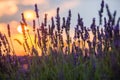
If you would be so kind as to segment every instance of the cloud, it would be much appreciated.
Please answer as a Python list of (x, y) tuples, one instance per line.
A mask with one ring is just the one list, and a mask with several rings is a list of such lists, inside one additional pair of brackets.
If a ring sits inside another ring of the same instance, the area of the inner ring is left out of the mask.
[[(73, 8), (77, 6), (78, 6), (80, 1), (78, 0), (67, 0), (65, 1), (64, 1), (59, 5), (55, 7), (55, 6), (50, 9), (47, 10), (42, 13), (41, 12), (42, 16), (41, 15), (42, 19), (45, 13), (49, 14), (48, 15), (48, 20), (50, 20), (52, 16), (55, 17), (56, 15), (56, 8), (59, 7), (60, 7), (60, 14), (64, 13), (67, 9), (68, 12), (68, 10)], [(51, 6), (50, 2), (48, 6)]]
[(17, 29), (17, 28), (19, 24), (17, 21), (12, 21), (8, 24), (10, 24), (11, 32), (11, 34), (18, 34)]
[(47, 4), (47, 1), (45, 0), (23, 0), (25, 1), (17, 0), (0, 0), (0, 17), (6, 15), (11, 15), (15, 14), (18, 10), (18, 5), (24, 6), (22, 5), (26, 6), (33, 5), (36, 3), (40, 5), (45, 4)]
[[(12, 21), (10, 22), (9, 23), (12, 36), (13, 35), (18, 33), (17, 30), (17, 26), (20, 24), (16, 21)], [(0, 32), (4, 33), (4, 34), (8, 35), (7, 32), (8, 34), (7, 29), (7, 24), (5, 23), (0, 23)]]
[(62, 4), (60, 5), (61, 9), (67, 10), (65, 9), (71, 9), (79, 5), (80, 3), (79, 2), (81, 1), (77, 0), (71, 0), (69, 1), (70, 0), (66, 1)]
[(5, 33), (6, 33), (6, 31), (7, 27), (5, 30), (6, 24), (4, 23), (0, 23), (0, 32)]
[(40, 4), (45, 4), (46, 2), (46, 0), (25, 0), (23, 1), (19, 0), (19, 3), (23, 5), (34, 5), (35, 3)]
[(1, 0), (0, 3), (0, 17), (4, 15), (12, 15), (16, 13), (18, 11), (17, 2), (16, 0)]

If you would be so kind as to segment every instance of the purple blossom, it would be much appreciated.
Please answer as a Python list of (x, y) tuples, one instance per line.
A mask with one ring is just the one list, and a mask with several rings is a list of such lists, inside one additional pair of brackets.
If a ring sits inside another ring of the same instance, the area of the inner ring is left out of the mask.
[(97, 27), (97, 32), (98, 40), (101, 41), (102, 40), (100, 30), (99, 32), (99, 27)]
[(78, 12), (78, 24), (76, 25), (80, 26), (80, 27), (83, 33), (84, 26), (83, 19), (84, 18), (80, 18), (80, 14)]
[(88, 32), (85, 26), (85, 32), (84, 37), (84, 41), (88, 39), (90, 38), (88, 37), (90, 37)]
[(102, 22), (102, 18), (103, 14), (102, 16), (104, 5), (104, 0), (102, 0), (101, 5), (101, 9), (99, 11), (99, 23), (101, 26)]
[(7, 26), (8, 32), (8, 36), (11, 37), (10, 27), (9, 23)]
[(101, 5), (101, 10), (102, 8), (101, 12), (103, 12), (102, 9), (103, 11), (104, 5), (104, 0), (102, 0)]
[(51, 24), (52, 22), (51, 27), (51, 35), (53, 35), (53, 31), (55, 27), (54, 20), (52, 16), (51, 20)]
[(115, 25), (116, 13), (118, 12), (114, 11), (113, 15), (112, 26)]
[(63, 17), (63, 20), (62, 29), (66, 27), (65, 22), (65, 17)]
[(59, 10), (60, 10), (58, 6), (57, 11), (56, 22), (58, 33), (60, 33), (60, 21)]
[(37, 4), (35, 4), (35, 7), (36, 17), (39, 18), (38, 9)]
[(108, 4), (106, 4), (107, 16), (108, 14), (109, 20), (112, 20), (112, 16), (108, 6)]
[(95, 36), (96, 34), (96, 26), (95, 19), (94, 17), (91, 25), (92, 32)]
[(107, 25), (107, 21), (105, 16), (104, 19), (104, 26), (106, 30)]
[(45, 14), (44, 23), (45, 26), (47, 26), (47, 14)]
[(36, 28), (35, 20), (33, 20), (33, 30), (35, 33), (35, 26)]
[[(77, 24), (76, 32), (78, 40), (80, 37), (81, 34), (82, 36), (82, 32), (83, 31), (79, 30), (79, 26)], [(83, 40), (83, 37), (82, 38)]]
[(66, 32), (70, 30), (70, 26), (71, 16), (71, 10), (69, 10), (68, 19), (67, 17), (66, 25), (66, 29), (65, 27)]
[(74, 30), (74, 40), (78, 39), (77, 38), (77, 30), (78, 29), (74, 28), (75, 32)]
[(22, 20), (25, 26), (27, 26), (26, 19), (25, 21), (24, 14), (22, 12), (21, 16), (22, 14)]

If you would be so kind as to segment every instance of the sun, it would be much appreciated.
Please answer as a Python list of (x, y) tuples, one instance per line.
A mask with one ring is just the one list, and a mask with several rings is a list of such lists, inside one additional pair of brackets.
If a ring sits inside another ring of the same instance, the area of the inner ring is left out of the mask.
[[(22, 29), (21, 25), (18, 25), (17, 30), (18, 32), (22, 34)], [(29, 28), (25, 26), (25, 31), (29, 30), (27, 29)]]
[(35, 19), (35, 12), (32, 10), (27, 10), (25, 11), (24, 12), (24, 16), (26, 20), (30, 21), (34, 19)]

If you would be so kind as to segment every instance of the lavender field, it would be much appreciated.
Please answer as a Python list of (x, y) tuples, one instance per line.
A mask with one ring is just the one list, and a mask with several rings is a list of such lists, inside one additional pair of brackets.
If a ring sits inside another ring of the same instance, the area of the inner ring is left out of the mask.
[[(54, 15), (51, 19), (50, 24), (48, 21), (48, 17), (46, 16), (50, 14), (45, 14), (44, 19), (43, 21), (40, 21), (40, 18), (37, 4), (33, 5), (36, 16), (36, 18), (33, 22), (32, 28), (33, 38), (31, 35), (29, 29), (26, 28), (28, 24), (26, 19), (25, 18), (24, 13), (21, 14), (21, 19), (20, 23), (22, 31), (23, 39), (24, 42), (22, 42), (18, 39), (16, 39), (12, 40), (12, 33), (11, 35), (12, 30), (10, 25), (9, 24), (5, 27), (7, 27), (7, 35), (4, 34), (4, 32), (0, 32), (0, 80), (120, 80), (120, 17), (116, 17), (117, 13), (117, 11), (111, 12), (108, 4), (103, 1), (105, 0), (102, 0), (102, 1), (99, 6), (101, 8), (95, 13), (99, 15), (98, 21), (99, 20), (98, 24), (97, 25), (96, 18), (91, 19), (92, 21), (90, 22), (92, 22), (90, 26), (85, 26), (82, 16), (78, 13), (74, 30), (75, 31), (71, 30), (71, 23), (72, 23), (71, 19), (72, 15), (74, 15), (71, 10), (68, 10), (68, 16), (64, 17), (61, 17), (59, 12), (61, 8), (58, 7), (56, 10), (56, 15)], [(13, 45), (15, 41), (20, 45), (22, 46), (26, 55), (22, 56), (20, 56), (16, 55), (16, 46)], [(107, 16), (103, 16), (105, 11), (107, 12)], [(73, 32), (74, 36), (72, 38), (72, 34)], [(39, 25), (38, 27), (36, 26)]]

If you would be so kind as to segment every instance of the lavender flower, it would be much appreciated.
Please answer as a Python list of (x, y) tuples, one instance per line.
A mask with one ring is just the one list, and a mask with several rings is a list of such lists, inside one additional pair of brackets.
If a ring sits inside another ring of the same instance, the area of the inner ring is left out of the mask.
[(59, 12), (59, 8), (58, 6), (57, 11), (56, 22), (58, 33), (60, 33), (60, 19)]
[(112, 20), (112, 16), (108, 6), (108, 4), (106, 4), (106, 8), (108, 16), (110, 21)]
[(80, 24), (82, 31), (84, 26), (83, 19), (82, 17), (81, 19), (79, 12), (78, 14), (78, 24), (79, 26)]
[(100, 12), (99, 10), (99, 23), (101, 26), (102, 22), (102, 18), (103, 14), (102, 16), (104, 5), (104, 0), (102, 0)]
[(33, 20), (33, 32), (35, 32), (35, 26), (36, 28), (35, 20)]
[(37, 33), (38, 39), (38, 46), (41, 47), (41, 39), (39, 29), (37, 29)]
[(25, 26), (27, 26), (26, 19), (25, 21), (24, 14), (22, 12), (21, 16), (22, 14), (22, 20)]
[(77, 30), (78, 29), (74, 28), (75, 29), (74, 34), (74, 40), (78, 39), (77, 38)]
[(63, 17), (63, 22), (62, 29), (65, 28), (66, 24), (65, 26), (65, 17)]
[(45, 14), (44, 23), (45, 26), (47, 26), (47, 14)]
[(38, 9), (37, 4), (35, 4), (35, 7), (36, 17), (39, 18)]
[(104, 21), (104, 26), (106, 30), (107, 25), (107, 21), (105, 16)]
[(89, 34), (85, 26), (85, 32), (84, 37), (84, 41), (90, 38)]
[(70, 26), (71, 16), (71, 10), (69, 10), (68, 19), (67, 17), (66, 26), (65, 30), (66, 28), (66, 32), (70, 30)]
[(92, 32), (95, 36), (96, 34), (96, 27), (95, 18), (93, 18), (93, 21), (91, 25)]
[(77, 19), (78, 23), (76, 24), (81, 25), (81, 20), (79, 12), (78, 15), (78, 21)]
[(7, 26), (8, 32), (8, 36), (11, 37), (10, 28), (9, 23)]
[(53, 31), (55, 27), (54, 20), (52, 16), (51, 21), (52, 21), (51, 30), (51, 35), (53, 35)]
[(114, 37), (117, 38), (120, 36), (120, 30), (119, 32), (120, 27), (119, 29), (120, 25), (119, 27), (120, 18), (119, 18), (116, 25), (115, 24), (114, 31)]
[(112, 26), (115, 25), (116, 13), (118, 12), (114, 11), (112, 23)]
[(104, 4), (104, 0), (102, 0), (101, 7), (101, 12), (103, 12)]

